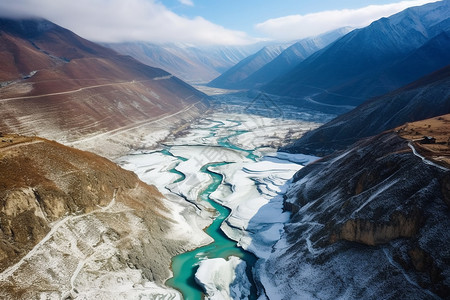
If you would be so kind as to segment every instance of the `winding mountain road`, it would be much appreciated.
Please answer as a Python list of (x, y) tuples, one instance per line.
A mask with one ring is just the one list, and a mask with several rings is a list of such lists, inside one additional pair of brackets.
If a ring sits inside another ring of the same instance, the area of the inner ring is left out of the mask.
[[(5, 270), (0, 274), (0, 281), (5, 281), (8, 277), (12, 276), (15, 271), (21, 267), (23, 263), (24, 263), (36, 254), (36, 253), (40, 248), (42, 246), (54, 236), (56, 232), (70, 220), (74, 220), (91, 215), (95, 213), (102, 212), (108, 212), (115, 203), (118, 189), (116, 188), (114, 191), (112, 199), (108, 205), (84, 214), (78, 215), (73, 216), (73, 215), (65, 217), (62, 219), (54, 223), (51, 229), (43, 239), (38, 243), (23, 257), (15, 264), (11, 266)], [(72, 282), (76, 277), (72, 276)], [(78, 273), (79, 271), (77, 267)]]
[(450, 170), (445, 167), (435, 163), (427, 159), (423, 156), (419, 154), (411, 142), (409, 142), (408, 145), (411, 149), (414, 155), (420, 158), (421, 159), (423, 163), (434, 166), (442, 170), (446, 171)]
[(126, 84), (132, 84), (146, 82), (151, 81), (166, 80), (170, 79), (174, 76), (172, 75), (166, 75), (168, 76), (163, 76), (152, 78), (152, 79), (136, 81), (136, 80), (121, 82), (103, 84), (84, 87), (74, 90), (61, 92), (51, 93), (38, 95), (28, 96), (15, 97), (2, 99), (0, 97), (0, 103), (5, 102), (17, 100), (28, 99), (38, 98), (52, 96), (63, 95), (75, 93), (80, 92), (86, 90), (98, 88), (100, 87), (111, 86)]
[[(21, 142), (20, 142), (12, 144), (8, 144), (4, 146), (2, 145), (0, 145), (0, 151), (4, 151), (9, 150), (16, 148), (33, 144), (35, 144), (43, 142), (43, 140), (31, 140), (33, 141)], [(6, 139), (8, 139), (7, 137)]]

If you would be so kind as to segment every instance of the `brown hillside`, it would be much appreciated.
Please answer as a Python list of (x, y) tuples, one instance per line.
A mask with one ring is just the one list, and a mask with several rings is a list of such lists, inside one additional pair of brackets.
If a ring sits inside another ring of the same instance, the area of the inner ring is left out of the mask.
[(448, 168), (450, 168), (450, 114), (445, 115), (425, 120), (406, 124), (395, 129), (402, 138), (412, 141), (415, 147), (420, 154), (427, 158)]
[[(81, 38), (73, 33), (50, 22), (43, 20), (14, 20), (0, 19), (0, 101), (0, 131), (28, 135), (37, 135), (65, 142), (74, 142), (87, 135), (94, 135), (115, 130), (127, 129), (139, 126), (146, 122), (178, 114), (187, 109), (195, 115), (205, 108), (205, 95), (163, 70), (147, 66), (130, 57), (117, 54), (111, 50)], [(172, 122), (183, 120), (183, 115), (177, 115)]]
[[(141, 182), (134, 173), (122, 169), (115, 164), (106, 159), (91, 153), (73, 149), (45, 139), (8, 135), (0, 138), (0, 216), (1, 221), (0, 250), (0, 270), (4, 270), (23, 256), (49, 232), (51, 223), (60, 219), (67, 215), (80, 215), (95, 211), (110, 204), (115, 194), (115, 199), (131, 208), (143, 211), (153, 216), (154, 220), (164, 221), (157, 211), (164, 210), (161, 200), (162, 196), (157, 189)], [(140, 196), (136, 198), (129, 196), (132, 194)]]
[[(170, 276), (171, 257), (181, 252), (188, 245), (188, 241), (175, 239), (171, 236), (174, 221), (170, 219), (170, 213), (162, 203), (163, 197), (156, 188), (140, 181), (134, 173), (122, 169), (112, 162), (95, 154), (68, 147), (42, 138), (0, 134), (0, 299), (72, 298), (96, 295), (105, 299), (113, 297), (151, 297), (153, 290), (134, 288), (152, 282), (163, 284)], [(115, 293), (116, 288), (125, 295)]]

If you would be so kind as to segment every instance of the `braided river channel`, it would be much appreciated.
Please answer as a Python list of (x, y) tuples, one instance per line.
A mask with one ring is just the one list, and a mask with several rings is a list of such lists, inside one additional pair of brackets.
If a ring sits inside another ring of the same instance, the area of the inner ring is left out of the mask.
[[(166, 285), (180, 292), (184, 299), (257, 299), (263, 292), (259, 285), (255, 265), (258, 259), (266, 257), (270, 254), (271, 248), (283, 232), (283, 225), (289, 218), (288, 212), (283, 211), (282, 195), (292, 176), (304, 165), (315, 158), (306, 156), (276, 152), (279, 146), (330, 119), (332, 115), (318, 114), (305, 110), (295, 115), (271, 117), (272, 108), (262, 112), (257, 106), (254, 110), (242, 104), (238, 96), (216, 95), (213, 112), (194, 122), (180, 135), (168, 140), (157, 149), (136, 151), (123, 159), (121, 163), (124, 167), (132, 170), (143, 180), (156, 185), (166, 197), (176, 197), (191, 206), (193, 214), (184, 218), (199, 218), (204, 220), (204, 232), (209, 235), (208, 242), (202, 246), (176, 256), (172, 258), (172, 267), (173, 277), (167, 281)], [(277, 112), (283, 111), (277, 106)], [(289, 113), (293, 109), (285, 108)]]

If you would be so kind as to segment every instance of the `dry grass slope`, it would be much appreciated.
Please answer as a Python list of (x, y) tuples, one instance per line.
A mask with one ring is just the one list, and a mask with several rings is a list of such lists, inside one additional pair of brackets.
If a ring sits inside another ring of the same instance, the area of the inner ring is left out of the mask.
[(450, 114), (445, 115), (425, 120), (412, 123), (408, 123), (396, 129), (401, 137), (413, 142), (415, 147), (421, 155), (447, 168), (450, 168)]
[[(97, 289), (105, 281), (104, 276), (111, 276), (101, 271), (114, 262), (115, 266), (111, 272), (138, 272), (146, 280), (162, 283), (168, 278), (171, 257), (182, 249), (184, 243), (165, 240), (165, 236), (170, 229), (170, 222), (164, 215), (168, 212), (162, 202), (163, 197), (156, 188), (141, 182), (134, 173), (122, 169), (114, 163), (95, 154), (64, 146), (42, 138), (3, 134), (0, 138), (0, 272), (0, 297), (9, 297), (27, 299), (43, 293), (51, 292), (61, 296), (64, 291), (74, 291), (75, 285), (80, 290), (93, 288), (86, 286), (85, 277), (90, 273), (92, 284)], [(96, 257), (96, 265), (89, 265)], [(70, 249), (64, 250), (70, 244)]]

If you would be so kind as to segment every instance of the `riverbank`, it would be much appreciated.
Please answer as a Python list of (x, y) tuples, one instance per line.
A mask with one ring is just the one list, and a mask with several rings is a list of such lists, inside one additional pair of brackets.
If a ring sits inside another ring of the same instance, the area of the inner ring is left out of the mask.
[[(186, 228), (172, 237), (185, 238), (189, 235), (190, 241), (186, 248), (193, 247), (198, 249), (182, 254), (193, 260), (188, 267), (183, 266), (183, 272), (176, 271), (179, 259), (185, 263), (186, 258), (175, 258), (173, 262), (174, 273), (188, 274), (186, 279), (173, 278), (169, 281), (170, 285), (177, 281), (185, 282), (189, 292), (175, 284), (187, 299), (199, 299), (204, 292), (197, 283), (201, 283), (208, 292), (208, 297), (214, 298), (219, 289), (227, 295), (249, 295), (256, 297), (256, 289), (250, 290), (248, 283), (254, 281), (246, 277), (252, 272), (242, 272), (241, 265), (245, 262), (246, 268), (255, 262), (246, 262), (252, 254), (245, 254), (245, 248), (263, 258), (282, 232), (282, 224), (288, 216), (282, 212), (281, 197), (286, 181), (300, 168), (312, 158), (275, 154), (276, 148), (295, 132), (302, 132), (319, 125), (319, 123), (303, 120), (275, 118), (242, 113), (230, 113), (226, 111), (227, 105), (222, 108), (193, 124), (176, 137), (166, 140), (164, 147), (149, 151), (142, 150), (121, 158), (119, 162), (122, 166), (137, 173), (142, 180), (154, 183), (167, 198), (174, 199), (187, 206), (173, 214), (175, 219), (182, 219), (183, 223), (195, 228), (186, 236)], [(211, 243), (211, 237), (205, 238), (204, 227), (216, 242), (213, 246), (224, 246), (219, 254), (207, 255), (204, 250), (196, 247)], [(194, 275), (199, 265), (204, 266), (195, 283)], [(230, 276), (215, 276), (227, 271)], [(242, 261), (235, 261), (236, 257), (240, 257)], [(226, 211), (224, 215), (216, 211)]]

